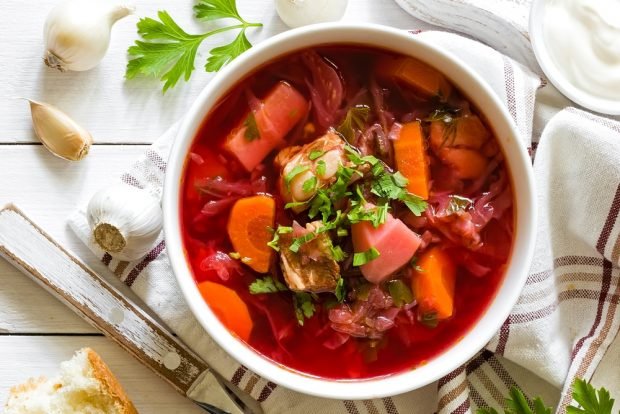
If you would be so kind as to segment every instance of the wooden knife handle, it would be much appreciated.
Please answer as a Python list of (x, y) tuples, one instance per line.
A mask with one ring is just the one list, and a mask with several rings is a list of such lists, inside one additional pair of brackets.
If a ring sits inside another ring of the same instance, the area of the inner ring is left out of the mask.
[(0, 254), (10, 262), (70, 307), (87, 321), (117, 343), (173, 386), (181, 394), (186, 395), (191, 386), (202, 376), (212, 375), (207, 364), (180, 342), (167, 330), (142, 310), (123, 297), (121, 293), (74, 256), (63, 248), (12, 204), (0, 210)]

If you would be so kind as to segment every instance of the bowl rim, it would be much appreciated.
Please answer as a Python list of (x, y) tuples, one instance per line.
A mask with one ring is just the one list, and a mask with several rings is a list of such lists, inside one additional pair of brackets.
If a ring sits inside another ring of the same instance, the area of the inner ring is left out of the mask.
[(602, 114), (611, 115), (620, 115), (620, 100), (614, 100), (599, 97), (584, 90), (572, 83), (556, 65), (549, 52), (545, 41), (544, 30), (544, 19), (546, 11), (546, 4), (550, 0), (533, 0), (531, 6), (529, 15), (528, 28), (533, 51), (537, 61), (544, 73), (552, 84), (565, 96), (572, 101), (585, 108)]
[[(466, 362), (485, 346), (503, 324), (517, 300), (525, 283), (533, 254), (536, 223), (536, 200), (534, 196), (534, 182), (530, 159), (519, 139), (517, 129), (507, 109), (483, 79), (464, 63), (446, 51), (430, 44), (403, 30), (375, 24), (339, 23), (318, 24), (294, 29), (274, 36), (258, 44), (223, 69), (207, 84), (184, 117), (171, 150), (165, 177), (162, 204), (164, 215), (165, 240), (174, 274), (187, 304), (200, 324), (217, 344), (239, 363), (266, 379), (295, 391), (319, 397), (348, 400), (389, 397), (423, 387), (448, 374)], [(263, 54), (273, 54), (268, 61), (297, 50), (329, 44), (362, 44), (415, 56), (434, 66), (448, 65), (451, 72), (464, 77), (454, 84), (463, 90), (470, 89), (480, 95), (475, 105), (481, 108), (481, 103), (491, 106), (498, 119), (489, 122), (494, 129), (501, 128), (505, 134), (499, 140), (505, 154), (511, 153), (509, 167), (517, 206), (515, 213), (515, 234), (510, 262), (496, 295), (483, 315), (462, 339), (425, 364), (407, 371), (362, 380), (336, 380), (317, 377), (291, 369), (263, 356), (229, 332), (220, 322), (200, 295), (187, 260), (181, 235), (180, 216), (180, 185), (189, 149), (203, 120), (216, 102), (242, 78), (261, 66)], [(403, 43), (397, 47), (390, 47), (391, 41)], [(521, 195), (516, 194), (517, 187), (526, 189)], [(330, 40), (322, 41), (314, 40), (327, 36)], [(276, 50), (283, 45), (290, 45), (282, 51)]]

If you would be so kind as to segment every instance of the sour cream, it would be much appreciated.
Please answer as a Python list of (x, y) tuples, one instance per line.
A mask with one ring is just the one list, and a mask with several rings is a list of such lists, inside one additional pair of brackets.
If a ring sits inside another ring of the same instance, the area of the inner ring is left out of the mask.
[(609, 100), (620, 101), (620, 0), (546, 0), (543, 27), (545, 46), (557, 69), (576, 87), (594, 96)]

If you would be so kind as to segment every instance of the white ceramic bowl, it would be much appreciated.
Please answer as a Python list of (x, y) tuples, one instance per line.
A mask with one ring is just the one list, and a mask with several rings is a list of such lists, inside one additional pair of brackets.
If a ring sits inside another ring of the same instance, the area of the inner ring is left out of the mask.
[(574, 85), (557, 66), (550, 54), (544, 38), (545, 5), (549, 0), (534, 0), (531, 6), (529, 20), (529, 33), (534, 53), (538, 62), (546, 76), (557, 89), (568, 98), (574, 102), (584, 107), (597, 112), (610, 115), (620, 115), (620, 101), (602, 98), (592, 94)]
[[(518, 139), (516, 129), (506, 109), (484, 81), (463, 63), (439, 49), (404, 31), (382, 26), (333, 23), (304, 27), (286, 32), (264, 41), (242, 55), (221, 71), (205, 88), (193, 104), (182, 124), (171, 153), (166, 174), (163, 202), (166, 242), (171, 262), (180, 287), (194, 315), (213, 339), (235, 359), (256, 373), (287, 388), (316, 396), (341, 399), (359, 399), (376, 398), (398, 394), (424, 386), (447, 374), (465, 362), (484, 346), (502, 325), (516, 301), (527, 277), (533, 251), (536, 210), (530, 159)], [(180, 184), (189, 149), (201, 123), (215, 103), (240, 80), (260, 66), (284, 54), (312, 46), (343, 43), (358, 44), (387, 49), (417, 58), (441, 70), (485, 115), (498, 138), (508, 163), (516, 196), (516, 230), (513, 250), (504, 281), (490, 307), (467, 335), (441, 355), (414, 370), (366, 380), (328, 380), (293, 371), (262, 356), (232, 335), (219, 321), (200, 295), (187, 262), (180, 232)]]

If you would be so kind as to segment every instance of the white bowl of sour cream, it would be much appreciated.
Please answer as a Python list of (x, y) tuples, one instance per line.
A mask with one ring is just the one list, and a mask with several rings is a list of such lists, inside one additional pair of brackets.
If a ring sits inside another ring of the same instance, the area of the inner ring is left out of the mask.
[(597, 112), (613, 115), (620, 115), (620, 0), (533, 0), (529, 23), (530, 38), (537, 59), (542, 69), (548, 78), (565, 96), (580, 105)]

